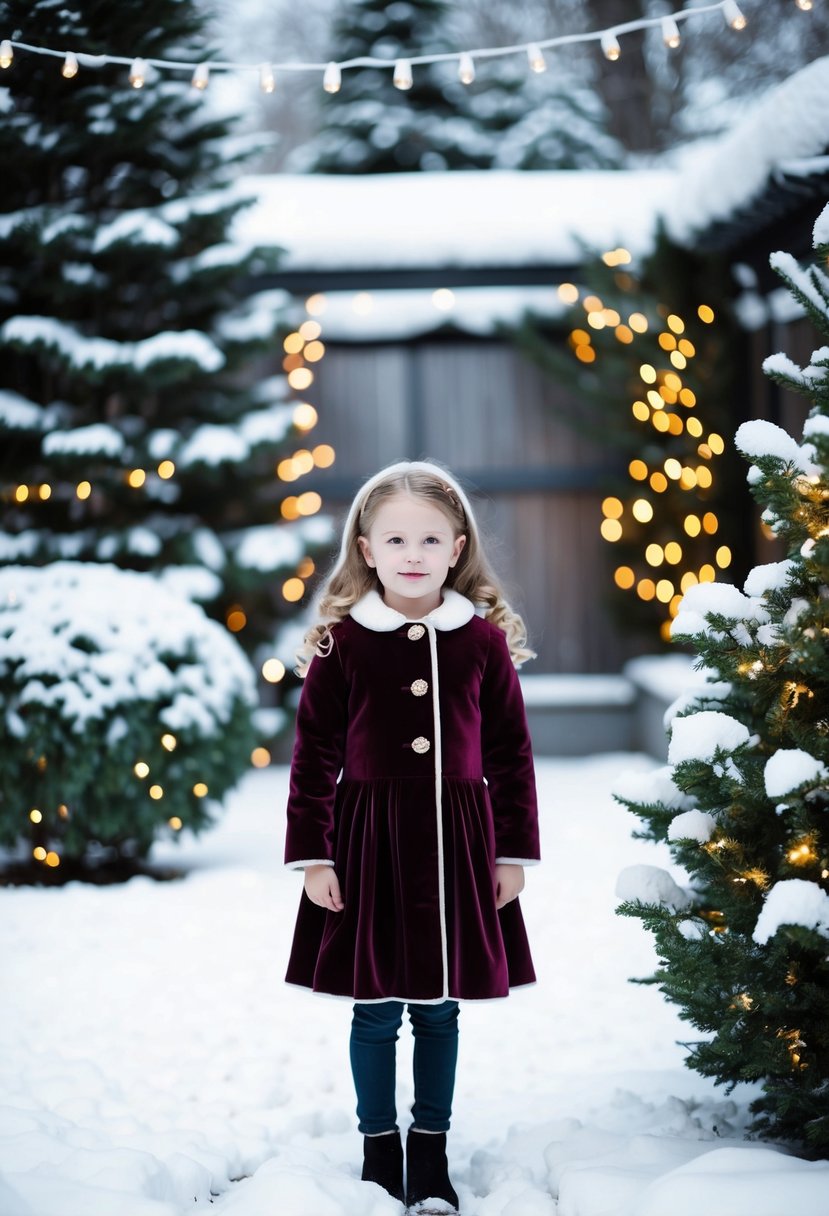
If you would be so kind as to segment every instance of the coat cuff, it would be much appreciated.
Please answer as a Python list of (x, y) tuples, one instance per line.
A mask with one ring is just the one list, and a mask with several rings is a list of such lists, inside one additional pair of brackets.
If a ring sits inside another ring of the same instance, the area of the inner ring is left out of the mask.
[(508, 864), (526, 866), (532, 866), (540, 864), (540, 859), (531, 859), (508, 857), (496, 857), (495, 862), (497, 864)]
[(312, 859), (310, 860), (298, 860), (285, 863), (285, 868), (293, 870), (300, 869), (304, 869), (316, 865), (325, 865), (331, 867), (335, 864), (333, 860), (323, 859)]

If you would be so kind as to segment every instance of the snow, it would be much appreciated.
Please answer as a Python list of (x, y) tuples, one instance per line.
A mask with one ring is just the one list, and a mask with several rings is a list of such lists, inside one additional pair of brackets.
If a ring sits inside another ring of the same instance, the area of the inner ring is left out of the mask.
[(674, 817), (668, 828), (668, 840), (673, 842), (687, 840), (694, 840), (701, 844), (706, 842), (710, 839), (717, 827), (717, 823), (714, 817), (708, 813), (692, 809)]
[(759, 102), (747, 107), (743, 117), (725, 135), (686, 157), (684, 170), (676, 182), (675, 193), (664, 209), (668, 234), (683, 244), (693, 246), (695, 234), (749, 207), (770, 181), (788, 171), (792, 162), (823, 155), (826, 150), (826, 131), (823, 117), (829, 108), (829, 56), (816, 60), (767, 93)]
[(520, 675), (520, 681), (525, 704), (529, 707), (563, 705), (569, 706), (582, 705), (631, 705), (635, 699), (635, 692), (626, 678), (606, 675), (582, 675), (576, 676), (541, 674)]
[[(300, 888), (296, 875), (281, 866), (287, 769), (252, 771), (229, 800), (226, 815), (211, 833), (156, 844), (153, 860), (181, 871), (180, 880), (156, 883), (144, 877), (113, 887), (0, 888), (0, 949), (5, 965), (0, 1000), (0, 1050), (5, 1061), (0, 1091), (0, 1211), (9, 1216), (185, 1216), (206, 1206), (218, 1216), (400, 1216), (400, 1206), (374, 1187), (359, 1182), (360, 1152), (348, 1058), (349, 1004), (311, 996), (282, 983)], [(638, 820), (611, 800), (609, 784), (630, 755), (538, 762), (545, 866), (530, 873), (522, 901), (538, 971), (539, 984), (498, 1003), (464, 1004), (450, 1164), (465, 1216), (734, 1216), (812, 1216), (826, 1205), (827, 1169), (742, 1140), (751, 1088), (741, 1086), (730, 1099), (681, 1064), (687, 1028), (655, 988), (626, 982), (653, 969), (657, 955), (638, 922), (615, 916), (614, 882), (620, 867), (645, 861), (669, 867), (668, 848), (630, 839)], [(411, 1094), (411, 1038), (405, 1031), (399, 1045), (398, 1104), (404, 1128)], [(587, 842), (602, 841), (585, 866), (572, 864)]]
[(133, 366), (144, 371), (154, 363), (171, 360), (190, 362), (205, 372), (215, 372), (224, 365), (224, 355), (205, 334), (193, 330), (164, 332), (134, 343), (122, 343), (99, 337), (87, 338), (72, 327), (53, 318), (36, 316), (15, 316), (6, 321), (0, 329), (0, 340), (11, 345), (42, 347), (58, 352), (70, 365), (78, 369), (92, 368), (97, 369)]
[(622, 770), (612, 784), (612, 793), (618, 799), (641, 806), (663, 805), (669, 809), (690, 809), (693, 805), (693, 799), (681, 791), (673, 781), (673, 771), (671, 766), (666, 765), (649, 771), (635, 770)]
[(795, 925), (815, 930), (829, 936), (829, 896), (817, 883), (801, 879), (787, 879), (776, 883), (767, 894), (753, 934), (754, 940), (761, 945), (766, 944), (782, 925)]
[(678, 613), (672, 622), (671, 636), (675, 638), (711, 633), (712, 627), (707, 619), (711, 614), (737, 621), (763, 624), (768, 621), (768, 613), (759, 600), (749, 598), (732, 585), (724, 583), (701, 583), (687, 589), (680, 603)]
[(766, 792), (770, 798), (777, 798), (788, 794), (806, 784), (815, 785), (823, 782), (829, 774), (821, 761), (800, 749), (779, 749), (767, 761), (764, 772), (764, 779)]
[(770, 457), (778, 459), (799, 469), (803, 470), (803, 457), (799, 446), (793, 438), (779, 426), (762, 419), (756, 419), (739, 425), (735, 435), (735, 444), (743, 454), (755, 461)]
[(306, 551), (306, 545), (326, 543), (334, 540), (335, 534), (333, 522), (329, 516), (318, 516), (301, 520), (289, 526), (269, 525), (249, 528), (238, 534), (232, 542), (234, 562), (242, 568), (263, 571), (274, 571), (299, 564)]
[(797, 260), (787, 251), (777, 251), (770, 254), (769, 261), (770, 266), (794, 285), (794, 286), (818, 312), (820, 316), (824, 315), (826, 306), (825, 297), (818, 288), (819, 284), (826, 290), (827, 276), (816, 266), (801, 267)]
[(822, 245), (829, 244), (829, 203), (822, 210), (815, 223), (813, 231), (813, 242), (816, 247)]
[(795, 564), (790, 558), (781, 561), (758, 565), (751, 570), (744, 583), (744, 591), (747, 596), (754, 598), (758, 598), (771, 591), (780, 591), (784, 590)]
[(206, 424), (197, 428), (185, 443), (178, 454), (178, 462), (184, 468), (200, 463), (213, 466), (226, 462), (240, 462), (246, 460), (250, 451), (249, 446), (234, 427), (225, 425)]
[(114, 245), (124, 243), (136, 246), (162, 246), (169, 249), (179, 244), (179, 233), (171, 225), (145, 209), (139, 209), (123, 213), (115, 220), (99, 228), (93, 242), (93, 251), (99, 254)]
[(694, 714), (674, 720), (668, 752), (669, 763), (675, 765), (685, 761), (712, 761), (718, 751), (730, 752), (748, 743), (750, 736), (747, 727), (729, 715), (721, 712), (704, 710)]
[(649, 250), (660, 205), (667, 199), (676, 175), (669, 171), (634, 171), (613, 171), (401, 173), (378, 175), (276, 175), (242, 178), (239, 190), (258, 199), (236, 218), (232, 230), (235, 239), (257, 246), (283, 245), (286, 249), (280, 270), (373, 267), (579, 265), (583, 257), (582, 243), (607, 250), (623, 243), (634, 255)]
[(116, 715), (119, 709), (138, 700), (161, 700), (165, 706), (158, 716), (172, 729), (192, 729), (199, 734), (210, 734), (229, 720), (237, 697), (254, 704), (255, 684), (251, 667), (235, 640), (193, 604), (174, 595), (151, 576), (95, 564), (57, 562), (45, 568), (11, 567), (0, 570), (0, 673), (14, 669), (14, 692), (6, 706), (7, 713), (17, 714), (34, 704), (52, 706), (80, 732), (90, 720)]
[(554, 286), (542, 287), (497, 287), (485, 288), (457, 287), (436, 290), (391, 290), (379, 292), (325, 292), (324, 310), (319, 314), (327, 340), (347, 341), (390, 340), (418, 336), (448, 326), (467, 333), (486, 335), (496, 332), (499, 325), (517, 326), (527, 312), (547, 320), (565, 316), (568, 306), (562, 303)]
[(691, 898), (688, 892), (679, 887), (669, 872), (661, 867), (645, 864), (637, 864), (623, 868), (618, 877), (616, 887), (616, 895), (622, 902), (639, 902), (645, 904), (663, 904), (677, 911), (683, 910), (691, 904)]
[(690, 656), (682, 654), (642, 656), (628, 661), (624, 668), (625, 675), (638, 687), (665, 701), (670, 701), (690, 688), (705, 684), (709, 674), (705, 668), (695, 668), (695, 660)]
[(40, 430), (43, 423), (43, 409), (15, 392), (5, 389), (0, 389), (0, 424), (11, 429), (30, 430)]
[(65, 431), (54, 431), (44, 437), (42, 448), (44, 456), (67, 455), (85, 455), (96, 454), (114, 458), (120, 456), (125, 446), (125, 441), (120, 432), (107, 423), (97, 423)]

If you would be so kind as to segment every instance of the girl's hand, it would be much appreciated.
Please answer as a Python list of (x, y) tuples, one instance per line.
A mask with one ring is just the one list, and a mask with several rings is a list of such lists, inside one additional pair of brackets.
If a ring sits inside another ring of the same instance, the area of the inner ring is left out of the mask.
[(495, 865), (495, 880), (496, 908), (499, 909), (517, 897), (524, 888), (525, 882), (523, 865), (500, 863)]
[(313, 865), (306, 868), (304, 872), (304, 889), (310, 900), (319, 906), (335, 912), (342, 911), (344, 907), (339, 882), (332, 866), (322, 865)]

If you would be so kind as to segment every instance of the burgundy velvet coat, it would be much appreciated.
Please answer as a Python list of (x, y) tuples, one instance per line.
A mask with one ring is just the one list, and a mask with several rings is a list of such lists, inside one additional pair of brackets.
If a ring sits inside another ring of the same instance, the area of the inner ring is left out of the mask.
[(539, 859), (536, 793), (530, 741), (520, 687), (503, 631), (475, 614), (472, 602), (447, 588), (441, 605), (417, 624), (387, 606), (376, 591), (369, 592), (333, 630), (331, 653), (311, 659), (300, 700), (291, 773), (285, 862), (294, 869), (322, 862), (335, 865), (345, 909), (337, 913), (320, 908), (302, 894), (286, 979), (290, 983), (363, 1002), (394, 1000), (420, 1002), (498, 998), (535, 978), (518, 899), (496, 911), (494, 868), (496, 861), (532, 864)]

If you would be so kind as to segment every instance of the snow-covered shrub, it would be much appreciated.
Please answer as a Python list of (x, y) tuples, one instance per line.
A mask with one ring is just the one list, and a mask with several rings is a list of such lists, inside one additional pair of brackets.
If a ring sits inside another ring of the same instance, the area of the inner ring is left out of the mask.
[(35, 859), (55, 867), (61, 860), (143, 856), (159, 831), (198, 830), (211, 823), (210, 808), (239, 779), (248, 762), (252, 740), (251, 714), (255, 701), (253, 669), (234, 639), (197, 606), (175, 595), (151, 576), (95, 564), (60, 562), (44, 568), (10, 567), (0, 570), (0, 841), (8, 847), (29, 840)]

